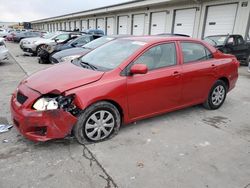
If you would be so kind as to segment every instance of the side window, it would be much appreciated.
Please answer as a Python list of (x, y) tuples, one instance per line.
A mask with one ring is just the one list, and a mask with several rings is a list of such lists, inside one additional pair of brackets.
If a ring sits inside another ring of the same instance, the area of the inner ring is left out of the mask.
[(227, 44), (231, 45), (235, 45), (235, 40), (233, 36), (232, 36), (228, 38)]
[(74, 42), (78, 45), (83, 45), (89, 42), (90, 42), (90, 37), (82, 37)]
[(242, 37), (237, 37), (237, 44), (240, 45), (244, 44), (244, 41)]
[(205, 47), (202, 45), (197, 43), (187, 42), (182, 42), (181, 45), (183, 56), (184, 63), (188, 63), (192, 62), (205, 60), (209, 59), (213, 57), (211, 52)]
[(67, 34), (60, 34), (62, 35), (58, 35), (55, 39), (58, 39), (60, 41), (64, 41), (68, 39), (69, 37), (69, 35)]
[(137, 59), (134, 63), (135, 64), (143, 64), (147, 65), (148, 69), (148, 70), (152, 70), (164, 67), (172, 66), (177, 64), (176, 61), (176, 48), (174, 43), (170, 43), (166, 44), (163, 44), (153, 47), (147, 51)]

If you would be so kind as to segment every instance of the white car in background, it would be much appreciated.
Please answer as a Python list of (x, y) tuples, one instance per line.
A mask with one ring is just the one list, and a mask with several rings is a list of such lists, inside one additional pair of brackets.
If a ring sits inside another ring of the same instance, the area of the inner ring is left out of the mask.
[(0, 37), (4, 37), (3, 38), (7, 36), (9, 34), (7, 30), (6, 29), (0, 28)]
[(69, 32), (58, 32), (54, 33), (50, 33), (41, 37), (30, 38), (22, 39), (20, 42), (20, 48), (25, 52), (33, 53), (34, 54), (38, 54), (40, 50), (41, 50), (43, 45), (53, 45), (57, 43), (63, 42), (68, 39), (75, 35), (79, 35), (79, 33)]
[(6, 59), (8, 59), (8, 49), (6, 47), (4, 40), (4, 38), (0, 38), (0, 62)]

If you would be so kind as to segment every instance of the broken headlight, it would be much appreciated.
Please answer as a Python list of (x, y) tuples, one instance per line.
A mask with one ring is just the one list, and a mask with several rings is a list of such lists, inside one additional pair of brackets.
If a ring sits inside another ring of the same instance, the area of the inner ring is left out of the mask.
[(44, 97), (39, 99), (34, 103), (33, 108), (39, 111), (53, 110), (58, 109), (59, 106), (57, 101), (56, 98), (54, 98)]
[(74, 97), (74, 95), (71, 95), (67, 96), (55, 96), (51, 97), (45, 96), (41, 98), (40, 98), (34, 103), (33, 108), (39, 111), (53, 110), (58, 109), (63, 109), (67, 111), (70, 111), (74, 109), (75, 107), (76, 106), (72, 104)]

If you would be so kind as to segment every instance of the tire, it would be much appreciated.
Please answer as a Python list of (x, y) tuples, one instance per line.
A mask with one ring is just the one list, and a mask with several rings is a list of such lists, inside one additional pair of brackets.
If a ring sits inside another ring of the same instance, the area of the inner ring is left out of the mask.
[(34, 54), (38, 55), (42, 48), (40, 48), (44, 45), (39, 45), (36, 49), (36, 53)]
[(204, 103), (203, 102), (203, 106), (207, 109), (211, 110), (215, 110), (221, 107), (224, 102), (226, 98), (228, 88), (225, 82), (221, 80), (217, 80), (211, 89), (209, 93), (208, 97)]
[[(84, 144), (89, 143), (105, 141), (105, 140), (109, 139), (117, 134), (119, 130), (121, 122), (121, 117), (119, 112), (117, 108), (112, 104), (108, 102), (102, 101), (103, 102), (98, 102), (92, 105), (82, 112), (78, 118), (78, 120), (76, 124), (73, 129), (73, 132), (75, 137), (80, 144)], [(107, 121), (104, 124), (103, 121)]]

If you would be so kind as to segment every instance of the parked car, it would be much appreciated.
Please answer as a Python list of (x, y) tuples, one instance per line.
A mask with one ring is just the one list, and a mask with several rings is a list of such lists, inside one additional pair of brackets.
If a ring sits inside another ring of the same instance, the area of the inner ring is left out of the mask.
[(38, 32), (28, 31), (24, 32), (16, 33), (13, 35), (13, 40), (14, 42), (18, 42), (18, 43), (23, 39), (29, 38), (40, 37), (42, 36), (42, 33)]
[(9, 33), (6, 29), (4, 29), (0, 28), (0, 36), (1, 38), (5, 38)]
[(206, 108), (214, 110), (220, 108), (224, 101), (228, 92), (234, 88), (238, 77), (238, 69), (239, 63), (233, 55), (224, 54), (205, 42), (185, 37), (160, 37), (148, 36), (146, 37), (133, 37), (116, 39), (90, 52), (77, 61), (61, 63), (42, 71), (38, 72), (23, 80), (15, 91), (11, 99), (11, 112), (14, 124), (22, 134), (30, 140), (41, 141), (63, 138), (73, 132), (79, 143), (103, 141), (117, 134), (121, 125), (190, 106), (199, 104), (203, 104)]
[(83, 45), (88, 43), (96, 38), (100, 37), (99, 36), (87, 35), (83, 35), (75, 38), (71, 38), (68, 40), (64, 42), (53, 45), (44, 45), (43, 49), (38, 53), (39, 58), (38, 62), (41, 63), (50, 63), (49, 59), (50, 55), (51, 55), (57, 52), (67, 49), (71, 49), (71, 48), (83, 46)]
[(45, 35), (41, 37), (34, 38), (30, 38), (21, 40), (20, 44), (20, 48), (25, 52), (33, 53), (34, 54), (38, 54), (38, 53), (42, 48), (43, 45), (52, 45), (58, 43), (60, 43), (73, 37), (74, 36), (78, 36), (82, 35), (80, 33), (72, 32), (55, 32), (57, 33), (52, 33)]
[(235, 55), (237, 58), (241, 63), (241, 64), (248, 65), (248, 64), (250, 61), (250, 43), (245, 41), (241, 35), (212, 35), (214, 36), (209, 36), (204, 39), (204, 40), (212, 45), (224, 53), (231, 54)]
[(83, 32), (83, 33), (91, 35), (102, 36), (104, 35), (104, 31), (99, 29), (89, 29)]
[(86, 54), (92, 50), (106, 43), (114, 40), (118, 38), (128, 37), (128, 35), (113, 35), (111, 36), (104, 36), (91, 42), (87, 44), (82, 46), (83, 47), (78, 47), (61, 51), (51, 55), (50, 58), (50, 62), (53, 63), (58, 63), (66, 61), (69, 61), (80, 57)]
[(0, 62), (4, 60), (8, 59), (8, 49), (6, 47), (4, 40), (4, 38), (0, 38)]

